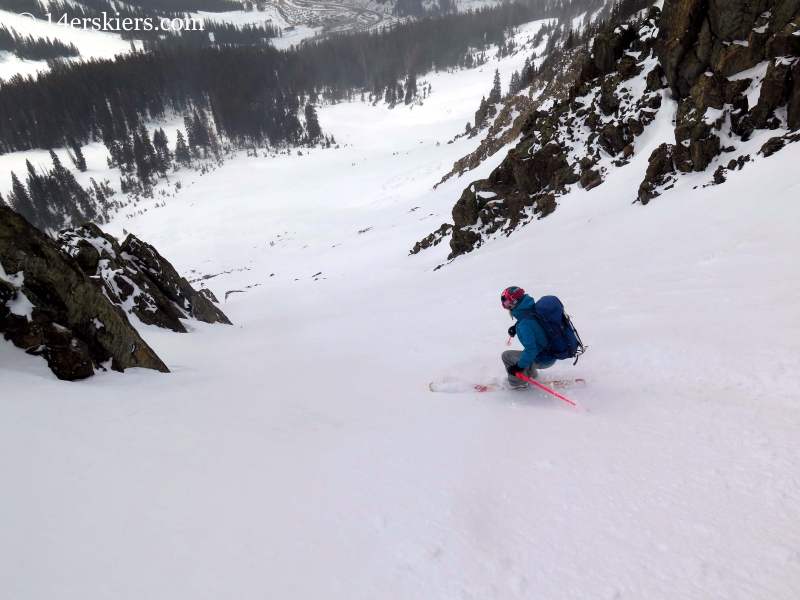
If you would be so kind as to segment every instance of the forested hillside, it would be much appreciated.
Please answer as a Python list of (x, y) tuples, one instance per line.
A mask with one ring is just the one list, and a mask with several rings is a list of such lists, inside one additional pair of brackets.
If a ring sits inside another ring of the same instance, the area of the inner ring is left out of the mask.
[(399, 82), (405, 88), (418, 76), (432, 70), (463, 66), (468, 56), (503, 41), (506, 29), (528, 21), (555, 15), (554, 9), (542, 0), (529, 3), (514, 3), (491, 9), (405, 23), (384, 32), (343, 35), (283, 52), (267, 47), (238, 46), (157, 48), (151, 52), (139, 52), (109, 60), (96, 60), (68, 65), (35, 79), (18, 77), (0, 86), (0, 153), (37, 148), (62, 147), (76, 141), (121, 140), (128, 130), (145, 121), (163, 118), (169, 110), (183, 116), (198, 108), (210, 111), (218, 133), (239, 145), (296, 143), (302, 135), (296, 112), (305, 101), (316, 102), (319, 98), (337, 102), (365, 92), (381, 98), (387, 89), (395, 90)]

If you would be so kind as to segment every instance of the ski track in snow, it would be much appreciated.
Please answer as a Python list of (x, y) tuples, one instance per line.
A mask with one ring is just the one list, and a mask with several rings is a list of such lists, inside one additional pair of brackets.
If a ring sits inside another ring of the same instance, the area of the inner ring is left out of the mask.
[[(447, 243), (408, 257), (412, 244), (449, 219), (451, 207), (469, 181), (488, 175), (506, 153), (499, 152), (478, 169), (431, 189), (456, 159), (475, 149), (478, 139), (445, 144), (470, 120), (499, 65), (505, 87), (525, 53), (475, 70), (428, 76), (434, 92), (422, 107), (389, 109), (354, 103), (320, 108), (320, 122), (343, 147), (275, 158), (235, 158), (209, 174), (178, 172), (185, 188), (164, 207), (129, 220), (120, 215), (105, 229), (120, 237), (124, 228), (156, 246), (187, 277), (233, 271), (206, 281), (219, 299), (237, 289), (222, 307), (235, 326), (191, 324), (192, 333), (180, 334), (140, 325), (143, 335), (173, 371), (170, 375), (135, 369), (75, 383), (58, 382), (42, 360), (0, 343), (0, 594), (3, 598), (215, 598), (421, 598), (794, 599), (800, 586), (800, 500), (798, 256), (798, 144), (729, 174), (725, 185), (691, 190), (711, 180), (713, 169), (686, 177), (646, 207), (631, 204), (653, 148), (672, 137), (669, 102), (638, 142), (630, 165), (612, 171), (601, 187), (563, 196), (556, 212), (445, 266)], [(581, 413), (544, 393), (431, 394), (427, 383), (449, 377), (482, 380), (500, 377), (509, 320), (497, 297), (508, 284), (562, 298), (589, 349), (575, 368), (566, 360), (546, 372), (548, 379), (583, 377), (589, 385), (564, 393), (593, 412)], [(100, 145), (85, 155), (96, 178), (105, 159)], [(765, 138), (752, 141), (752, 156)]]

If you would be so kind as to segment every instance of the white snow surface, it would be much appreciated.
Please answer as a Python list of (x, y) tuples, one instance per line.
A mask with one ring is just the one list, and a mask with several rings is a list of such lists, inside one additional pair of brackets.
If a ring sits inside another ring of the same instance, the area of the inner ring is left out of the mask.
[(16, 288), (21, 287), (24, 283), (24, 272), (21, 271), (17, 273), (13, 274), (7, 274), (4, 269), (0, 263), (0, 280), (4, 281), (11, 284)]
[[(0, 10), (0, 24), (13, 29), (22, 35), (31, 35), (35, 38), (46, 38), (74, 44), (80, 52), (80, 56), (67, 60), (76, 61), (94, 58), (112, 59), (115, 55), (130, 52), (130, 41), (122, 39), (119, 34), (88, 29), (75, 28), (40, 20), (31, 21), (11, 12)], [(24, 76), (33, 75), (50, 70), (45, 61), (36, 61), (20, 59), (10, 52), (0, 52), (0, 80), (8, 79), (17, 74)], [(135, 47), (142, 48), (141, 41), (135, 41)]]
[(33, 318), (33, 312), (34, 306), (23, 292), (18, 290), (15, 295), (15, 297), (6, 304), (11, 314), (25, 317), (30, 322)]
[[(800, 587), (800, 324), (798, 143), (730, 172), (726, 184), (704, 188), (714, 169), (682, 179), (646, 207), (632, 204), (652, 150), (672, 136), (669, 105), (637, 140), (635, 156), (596, 189), (562, 196), (557, 211), (446, 265), (447, 242), (409, 257), (411, 246), (445, 221), (464, 187), (499, 164), (503, 151), (472, 172), (431, 189), (457, 158), (475, 148), (478, 139), (445, 144), (469, 122), (499, 65), (505, 86), (522, 55), (476, 70), (428, 75), (434, 93), (420, 106), (389, 109), (355, 102), (320, 108), (320, 122), (342, 147), (267, 158), (237, 157), (209, 174), (178, 173), (186, 187), (164, 207), (132, 219), (118, 218), (105, 228), (121, 238), (123, 227), (152, 244), (187, 278), (232, 271), (204, 281), (221, 300), (234, 289), (222, 307), (235, 326), (193, 323), (187, 335), (139, 325), (142, 334), (172, 370), (171, 375), (135, 369), (74, 383), (56, 381), (43, 360), (0, 342), (0, 594), (3, 598), (336, 599), (596, 599), (791, 599)], [(519, 284), (535, 297), (556, 293), (564, 302), (589, 349), (576, 366), (563, 360), (547, 372), (547, 379), (584, 377), (587, 387), (563, 392), (591, 412), (581, 412), (541, 392), (431, 394), (428, 383), (454, 377), (479, 382), (501, 376), (509, 316), (499, 305), (500, 291)]]
[(0, 280), (10, 283), (15, 289), (14, 296), (6, 302), (5, 306), (9, 309), (10, 313), (15, 315), (24, 316), (30, 321), (32, 319), (33, 305), (24, 293), (19, 289), (24, 283), (24, 272), (20, 272), (13, 274), (6, 274), (4, 268), (0, 264)]

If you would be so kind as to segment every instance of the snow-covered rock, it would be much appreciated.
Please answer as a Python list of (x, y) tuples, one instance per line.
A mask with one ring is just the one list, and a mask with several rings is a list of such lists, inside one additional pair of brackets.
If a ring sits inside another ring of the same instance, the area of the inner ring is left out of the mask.
[[(551, 62), (559, 64), (562, 77), (580, 64), (579, 74), (561, 82), (559, 91), (550, 90), (548, 97), (530, 105), (517, 119), (518, 139), (501, 164), (485, 179), (471, 182), (454, 206), (450, 259), (473, 250), (498, 232), (509, 235), (520, 225), (551, 214), (558, 205), (558, 198), (578, 187), (588, 191), (601, 184), (608, 170), (626, 166), (637, 149), (637, 142), (664, 104), (674, 115), (674, 143), (664, 142), (653, 151), (635, 200), (645, 205), (668, 189), (684, 174), (715, 168), (712, 186), (726, 182), (725, 173), (752, 160), (742, 144), (765, 130), (777, 131), (758, 153), (766, 157), (800, 138), (792, 132), (800, 128), (800, 45), (794, 41), (800, 24), (800, 8), (791, 3), (777, 2), (773, 11), (756, 10), (734, 2), (704, 4), (695, 0), (667, 0), (663, 11), (653, 6), (644, 17), (638, 12), (624, 22), (604, 24), (593, 40), (591, 50), (564, 48)], [(460, 160), (448, 176), (477, 167), (486, 156), (500, 149), (504, 143), (489, 134), (483, 144), (492, 152), (474, 152)], [(413, 249), (423, 249), (425, 240), (443, 237), (432, 233)], [(725, 160), (720, 155), (737, 152)]]
[(74, 258), (84, 272), (98, 284), (107, 298), (127, 313), (135, 315), (143, 323), (185, 333), (186, 329), (181, 320), (190, 317), (209, 323), (230, 323), (227, 317), (214, 305), (208, 297), (194, 289), (154, 247), (140, 240), (131, 233), (121, 246), (115, 238), (103, 232), (95, 224), (86, 224), (79, 228), (63, 230), (59, 235), (62, 250)]
[(124, 314), (119, 312), (82, 270), (78, 262), (62, 252), (53, 241), (8, 207), (0, 207), (0, 328), (5, 338), (30, 354), (43, 356), (54, 374), (61, 379), (73, 380), (87, 378), (109, 360), (112, 369), (121, 370), (131, 367), (142, 367), (168, 372), (167, 367), (136, 331)]

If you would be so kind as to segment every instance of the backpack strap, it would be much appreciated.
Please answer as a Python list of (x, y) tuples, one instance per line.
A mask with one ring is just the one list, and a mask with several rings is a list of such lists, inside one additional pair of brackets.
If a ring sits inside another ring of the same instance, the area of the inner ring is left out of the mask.
[(539, 356), (552, 357), (551, 341), (546, 328), (543, 325), (539, 316), (536, 312), (536, 306), (534, 302), (534, 307), (523, 311), (519, 313), (518, 322), (527, 319), (535, 320), (542, 330), (547, 340), (547, 346), (542, 349), (537, 356), (537, 359)]
[(523, 311), (519, 313), (517, 320), (520, 321), (526, 319), (534, 319), (539, 321), (538, 316), (535, 311), (535, 307), (532, 309), (528, 309)]

